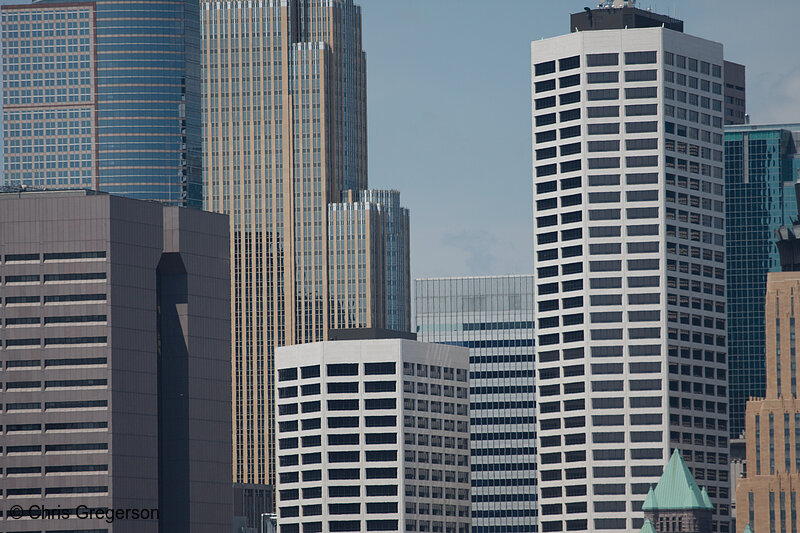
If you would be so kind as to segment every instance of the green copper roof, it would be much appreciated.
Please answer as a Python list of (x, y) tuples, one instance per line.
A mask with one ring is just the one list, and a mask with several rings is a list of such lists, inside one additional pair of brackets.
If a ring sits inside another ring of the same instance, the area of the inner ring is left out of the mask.
[(705, 490), (701, 491), (681, 456), (680, 452), (676, 449), (665, 468), (661, 478), (655, 489), (651, 488), (648, 493), (642, 508), (644, 511), (655, 510), (714, 509)]
[(657, 533), (649, 518), (647, 518), (644, 523), (641, 530), (641, 533)]
[(753, 531), (749, 523), (745, 526), (744, 533), (753, 533)]
[(707, 508), (712, 509), (713, 509), (713, 506), (711, 502), (708, 494), (704, 486), (701, 490), (701, 494), (703, 501), (703, 502)]

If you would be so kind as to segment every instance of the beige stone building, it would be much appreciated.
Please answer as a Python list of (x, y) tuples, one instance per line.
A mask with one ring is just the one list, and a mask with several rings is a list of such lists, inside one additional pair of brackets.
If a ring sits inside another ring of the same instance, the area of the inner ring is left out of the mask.
[(800, 401), (797, 394), (798, 378), (797, 352), (798, 342), (796, 331), (797, 317), (800, 317), (800, 272), (768, 273), (765, 313), (766, 319), (766, 372), (767, 380), (766, 397), (749, 401), (746, 410), (746, 460), (745, 477), (738, 480), (736, 491), (737, 513), (736, 532), (742, 533), (749, 524), (755, 532), (798, 532), (798, 493), (800, 489)]

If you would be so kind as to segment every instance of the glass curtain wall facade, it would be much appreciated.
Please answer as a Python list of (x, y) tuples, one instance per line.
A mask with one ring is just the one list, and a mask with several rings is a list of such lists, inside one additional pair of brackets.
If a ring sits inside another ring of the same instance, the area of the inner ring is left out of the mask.
[[(201, 21), (203, 35), (204, 205), (209, 210), (231, 215), (232, 322), (234, 394), (234, 476), (235, 482), (274, 485), (275, 440), (271, 429), (275, 420), (273, 388), (274, 347), (325, 340), (339, 321), (342, 302), (333, 303), (332, 293), (348, 298), (361, 289), (355, 284), (346, 291), (337, 284), (342, 273), (329, 265), (338, 237), (350, 236), (352, 245), (374, 245), (385, 239), (368, 239), (357, 217), (346, 221), (341, 206), (344, 191), (354, 191), (353, 203), (367, 188), (366, 99), (365, 55), (361, 45), (361, 9), (350, 0), (263, 0), (258, 2), (202, 0)], [(384, 251), (363, 249), (363, 253), (350, 256), (355, 261), (366, 261)], [(374, 206), (352, 206), (348, 214), (373, 212)], [(364, 318), (374, 311), (363, 306)], [(411, 307), (407, 295), (402, 306)], [(380, 201), (371, 201), (381, 212)]]
[(384, 252), (386, 329), (397, 331), (411, 331), (410, 300), (410, 230), (409, 211), (400, 205), (400, 193), (395, 190), (378, 190), (372, 189), (361, 192), (361, 201), (373, 203), (378, 206), (384, 216)]
[(195, 0), (142, 2), (45, 0), (31, 5), (2, 7), (4, 136), (4, 170), (6, 183), (53, 188), (74, 187), (97, 189), (124, 196), (198, 208), (202, 206), (199, 3)]
[(385, 217), (377, 205), (367, 202), (343, 202), (328, 205), (330, 289), (331, 327), (335, 329), (356, 328), (385, 328), (385, 315), (383, 291), (385, 286), (383, 261)]
[(472, 525), (474, 533), (537, 532), (536, 440), (534, 354), (534, 301), (533, 276), (498, 276), (494, 277), (439, 278), (415, 280), (416, 333), (420, 341), (468, 347), (470, 351), (471, 471), (472, 479)]
[(642, 527), (641, 507), (650, 486), (655, 484), (672, 449), (679, 449), (692, 472), (704, 484), (715, 507), (713, 532), (730, 532), (729, 446), (727, 384), (723, 140), (723, 48), (720, 44), (661, 27), (615, 29), (579, 32), (532, 42), (536, 335), (539, 510), (541, 531), (589, 531), (626, 532)]
[(800, 165), (797, 147), (800, 142), (800, 125), (749, 125), (727, 127), (725, 131), (725, 166), (727, 278), (730, 427), (731, 438), (738, 438), (745, 428), (745, 414), (746, 402), (750, 397), (764, 397), (766, 389), (764, 296), (767, 288), (767, 273), (781, 271), (779, 252), (774, 242), (774, 233), (780, 226), (790, 226), (798, 213), (795, 185)]

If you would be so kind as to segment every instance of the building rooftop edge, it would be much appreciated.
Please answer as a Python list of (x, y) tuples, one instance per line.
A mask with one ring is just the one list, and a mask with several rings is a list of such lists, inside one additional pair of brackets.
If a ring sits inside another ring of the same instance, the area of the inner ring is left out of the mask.
[(535, 274), (505, 274), (501, 275), (490, 275), (468, 276), (453, 276), (435, 277), (415, 278), (414, 281), (431, 281), (454, 280), (488, 279), (499, 279), (522, 278), (533, 278)]
[(54, 189), (29, 187), (10, 185), (0, 186), (0, 197), (7, 196), (21, 196), (36, 195), (59, 196), (113, 196), (106, 192), (90, 189), (74, 188)]
[(297, 348), (310, 348), (316, 346), (337, 343), (337, 344), (346, 343), (380, 342), (385, 343), (407, 343), (420, 344), (446, 348), (450, 349), (467, 351), (469, 349), (464, 347), (436, 342), (415, 340), (406, 338), (381, 338), (365, 339), (332, 340), (318, 341), (276, 347), (275, 353), (277, 354), (280, 351), (285, 351)]
[(785, 129), (800, 129), (800, 123), (790, 123), (768, 124), (749, 124), (744, 124), (728, 125), (724, 126), (724, 132), (733, 131), (748, 131), (762, 129), (768, 130)]

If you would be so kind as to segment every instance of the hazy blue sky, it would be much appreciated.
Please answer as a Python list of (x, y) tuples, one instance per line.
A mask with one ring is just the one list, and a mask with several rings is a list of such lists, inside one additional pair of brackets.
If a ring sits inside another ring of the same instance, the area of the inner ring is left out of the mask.
[[(404, 205), (412, 210), (412, 277), (528, 273), (532, 271), (530, 41), (569, 32), (569, 14), (598, 3), (584, 0), (354, 0), (362, 6), (364, 46), (368, 63), (369, 173), (371, 187), (399, 188)], [(724, 43), (726, 59), (747, 65), (747, 106), (753, 122), (800, 122), (800, 56), (797, 43), (800, 19), (800, 0), (747, 1), (743, 0), (641, 0), (638, 6), (684, 19), (685, 32)]]

